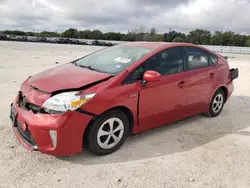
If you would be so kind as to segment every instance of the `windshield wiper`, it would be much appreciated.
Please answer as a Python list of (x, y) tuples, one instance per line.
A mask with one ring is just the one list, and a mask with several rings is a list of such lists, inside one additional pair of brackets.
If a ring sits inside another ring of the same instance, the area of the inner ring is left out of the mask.
[(88, 69), (98, 71), (92, 67), (89, 65), (90, 66), (82, 65), (78, 65), (79, 67), (86, 68)]
[(89, 69), (91, 70), (95, 70), (90, 66), (82, 65), (80, 65), (75, 62), (73, 64), (76, 66)]
[(84, 65), (80, 65), (75, 62), (74, 65), (75, 63), (75, 67), (76, 66), (89, 69), (90, 70), (97, 71), (97, 72), (109, 74), (113, 76), (116, 75), (114, 73), (110, 73), (97, 69), (96, 69), (89, 65), (88, 66)]
[(99, 70), (92, 67), (93, 66), (87, 65), (89, 66), (84, 65), (80, 65), (76, 63), (74, 63), (76, 66), (89, 69), (90, 70), (96, 71), (99, 72), (103, 72)]

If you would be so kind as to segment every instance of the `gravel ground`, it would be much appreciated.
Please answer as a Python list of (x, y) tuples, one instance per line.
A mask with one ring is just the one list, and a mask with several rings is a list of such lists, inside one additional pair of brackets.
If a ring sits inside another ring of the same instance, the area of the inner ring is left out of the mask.
[(17, 93), (21, 83), (29, 76), (51, 67), (57, 66), (56, 62), (62, 64), (101, 48), (95, 47), (49, 44), (24, 43), (0, 42), (0, 151), (0, 187), (72, 187), (144, 187), (179, 187), (250, 187), (250, 86), (250, 56), (230, 54), (230, 66), (240, 68), (240, 77), (235, 82), (235, 91), (219, 117), (215, 118), (208, 118), (201, 115), (180, 122), (165, 126), (128, 138), (120, 150), (110, 155), (102, 157), (97, 157), (85, 151), (80, 154), (70, 157), (57, 158), (36, 152), (29, 151), (19, 144), (13, 135), (9, 118), (9, 105)]

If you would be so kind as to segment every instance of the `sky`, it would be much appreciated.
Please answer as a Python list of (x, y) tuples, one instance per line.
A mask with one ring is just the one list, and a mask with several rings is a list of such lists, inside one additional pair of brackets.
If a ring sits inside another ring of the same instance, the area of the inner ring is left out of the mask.
[(223, 31), (230, 30), (242, 34), (250, 34), (250, 0), (0, 0), (0, 30), (13, 29), (28, 31), (56, 31), (60, 32), (69, 28), (75, 28), (79, 30), (89, 29), (91, 30), (98, 29), (104, 32), (114, 31), (117, 32), (125, 32), (142, 27), (147, 30), (154, 26), (158, 33), (168, 32), (170, 28), (177, 31), (186, 33), (197, 28), (202, 29), (207, 29), (211, 31)]

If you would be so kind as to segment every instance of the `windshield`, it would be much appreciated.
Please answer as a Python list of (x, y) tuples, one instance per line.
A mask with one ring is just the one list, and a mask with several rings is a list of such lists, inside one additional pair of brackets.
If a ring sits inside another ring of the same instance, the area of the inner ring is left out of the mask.
[(87, 68), (101, 72), (107, 73), (112, 75), (116, 75), (117, 74), (132, 64), (137, 60), (151, 51), (151, 49), (147, 48), (131, 46), (125, 46), (119, 45), (117, 46), (109, 47), (103, 50), (98, 51), (94, 53), (84, 57), (75, 62), (74, 63), (78, 66)]

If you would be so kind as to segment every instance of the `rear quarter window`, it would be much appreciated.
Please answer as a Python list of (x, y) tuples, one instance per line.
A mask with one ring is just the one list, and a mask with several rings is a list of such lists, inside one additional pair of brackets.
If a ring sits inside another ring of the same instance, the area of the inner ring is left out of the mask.
[(212, 54), (209, 53), (208, 55), (209, 57), (211, 66), (217, 65), (218, 61), (218, 57), (216, 55)]

